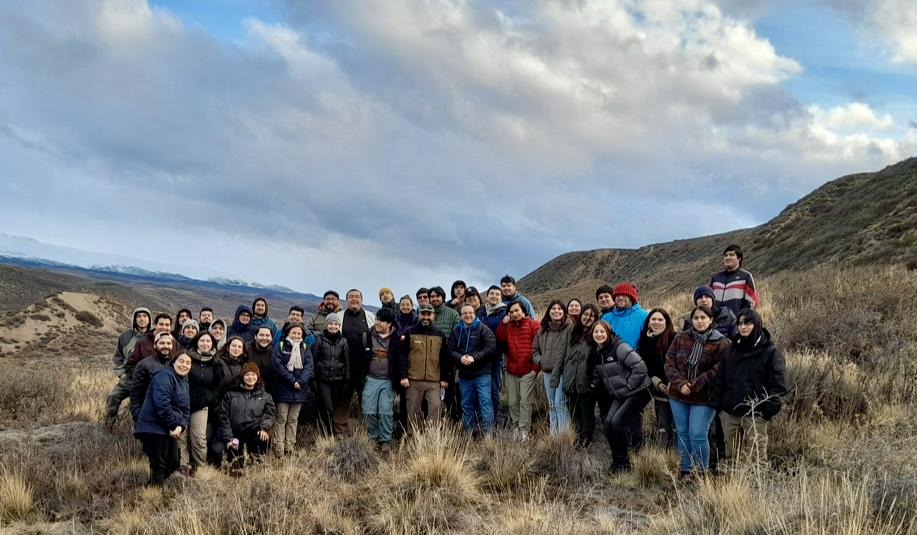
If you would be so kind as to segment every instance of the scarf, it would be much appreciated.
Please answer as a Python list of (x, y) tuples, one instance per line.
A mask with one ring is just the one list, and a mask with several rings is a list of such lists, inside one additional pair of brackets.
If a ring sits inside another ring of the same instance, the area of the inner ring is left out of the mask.
[(214, 349), (209, 351), (199, 351), (194, 354), (198, 356), (198, 360), (202, 362), (209, 362), (214, 358), (215, 353)]
[(296, 369), (303, 369), (303, 364), (301, 350), (301, 341), (293, 341), (289, 337), (285, 339), (292, 344), (291, 355), (287, 368), (291, 373)]
[(715, 331), (712, 327), (707, 330), (703, 334), (692, 328), (691, 333), (692, 337), (695, 342), (691, 350), (687, 363), (689, 367), (689, 379), (695, 378), (697, 373), (697, 368), (700, 357), (703, 353), (704, 345)]

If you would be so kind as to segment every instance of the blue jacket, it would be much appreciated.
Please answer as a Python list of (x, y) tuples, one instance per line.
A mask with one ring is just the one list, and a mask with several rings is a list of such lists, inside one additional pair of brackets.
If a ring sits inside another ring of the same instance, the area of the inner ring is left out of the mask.
[(608, 322), (614, 331), (621, 339), (625, 343), (633, 348), (637, 347), (644, 322), (649, 314), (647, 310), (644, 310), (638, 302), (626, 309), (620, 311), (616, 306), (602, 316), (602, 319)]
[[(310, 349), (304, 342), (300, 342), (300, 347), (303, 367), (290, 371), (287, 367), (292, 354), (292, 344), (285, 340), (275, 345), (272, 357), (275, 379), (275, 392), (273, 396), (275, 403), (305, 403), (309, 395), (309, 382), (313, 377), (313, 361)], [(293, 386), (297, 381), (300, 385), (301, 389), (297, 390)]]
[[(460, 379), (473, 380), (490, 372), (490, 364), (496, 351), (496, 339), (492, 330), (476, 318), (469, 327), (461, 320), (450, 335), (447, 343), (452, 358)], [(470, 365), (466, 365), (461, 362), (461, 357), (467, 354), (474, 358), (474, 362)]]
[(233, 321), (226, 334), (227, 339), (232, 336), (237, 335), (243, 338), (246, 343), (250, 345), (254, 341), (253, 331), (250, 330), (251, 323), (247, 325), (243, 324), (239, 321), (239, 316), (244, 310), (253, 316), (251, 308), (246, 305), (239, 305), (236, 310)]
[(503, 296), (503, 301), (508, 307), (511, 302), (516, 301), (520, 301), (523, 305), (526, 311), (527, 316), (536, 320), (534, 308), (528, 299), (523, 295), (517, 291), (512, 297)]
[(151, 382), (134, 428), (134, 434), (148, 433), (162, 435), (168, 435), (172, 429), (180, 425), (183, 429), (187, 429), (190, 421), (190, 401), (188, 381), (187, 377), (181, 377), (177, 374), (172, 366), (166, 366), (156, 371)]

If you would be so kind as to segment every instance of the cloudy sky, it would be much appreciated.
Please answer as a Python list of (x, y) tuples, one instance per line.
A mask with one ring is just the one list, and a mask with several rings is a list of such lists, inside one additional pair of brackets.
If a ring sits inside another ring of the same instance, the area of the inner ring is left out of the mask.
[(194, 276), (214, 271), (311, 292), (392, 286), (398, 294), (460, 278), (485, 287), (507, 271), (520, 277), (563, 251), (637, 246), (758, 225), (822, 183), (848, 173), (876, 170), (917, 153), (917, 3), (908, 0), (69, 0), (0, 2), (0, 231), (78, 248), (182, 265)]

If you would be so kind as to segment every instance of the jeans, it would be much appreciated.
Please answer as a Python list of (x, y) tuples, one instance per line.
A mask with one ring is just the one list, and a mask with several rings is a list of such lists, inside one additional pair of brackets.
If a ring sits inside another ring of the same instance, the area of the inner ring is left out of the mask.
[(362, 392), (362, 410), (370, 440), (381, 443), (387, 443), (392, 441), (394, 424), (394, 400), (395, 394), (390, 378), (379, 378), (368, 376)]
[(499, 412), (501, 404), (501, 391), (503, 383), (503, 367), (502, 354), (495, 357), (491, 367), (491, 393), (492, 407), (495, 421)]
[(475, 403), (479, 404), (481, 416), (481, 426), (484, 433), (489, 434), (492, 428), (494, 417), (491, 395), (491, 378), (489, 374), (485, 374), (473, 379), (460, 379), (459, 386), (461, 393), (463, 420), (463, 427), (466, 431), (471, 430), (475, 427)]
[(651, 397), (648, 390), (644, 389), (623, 399), (614, 398), (607, 414), (605, 424), (606, 437), (615, 460), (628, 460), (628, 449), (630, 441), (630, 424), (634, 419), (650, 401)]
[(544, 373), (543, 376), (544, 385), (547, 396), (549, 412), (549, 434), (554, 435), (560, 433), (570, 424), (567, 406), (567, 397), (563, 390), (563, 378), (561, 377), (557, 388), (551, 388), (550, 385), (552, 377), (552, 373)]
[(681, 471), (690, 471), (693, 467), (700, 471), (707, 471), (709, 467), (710, 448), (707, 435), (716, 411), (714, 407), (705, 405), (687, 404), (670, 398), (670, 405), (675, 425), (677, 437), (677, 447), (681, 456), (680, 467)]

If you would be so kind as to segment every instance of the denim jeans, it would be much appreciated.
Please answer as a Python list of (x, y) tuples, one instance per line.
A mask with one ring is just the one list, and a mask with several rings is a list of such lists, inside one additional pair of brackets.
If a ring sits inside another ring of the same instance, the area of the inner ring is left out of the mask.
[(490, 374), (485, 374), (475, 379), (459, 379), (459, 386), (461, 393), (463, 424), (464, 430), (473, 430), (475, 426), (475, 410), (476, 404), (480, 408), (481, 426), (484, 433), (489, 434), (492, 428), (494, 419), (494, 413), (492, 405), (492, 382)]
[(395, 394), (390, 378), (378, 378), (370, 376), (366, 378), (362, 399), (362, 410), (370, 440), (381, 443), (388, 443), (392, 441), (394, 421), (394, 400)]
[(675, 425), (677, 437), (677, 447), (681, 456), (680, 467), (681, 471), (690, 471), (693, 467), (700, 471), (706, 471), (709, 466), (710, 448), (707, 436), (710, 426), (716, 412), (714, 407), (705, 405), (687, 404), (670, 398), (670, 405)]
[(496, 355), (491, 365), (491, 396), (494, 419), (496, 419), (500, 409), (500, 402), (503, 374), (503, 368), (502, 355)]
[(551, 388), (550, 385), (552, 377), (552, 373), (543, 373), (543, 380), (548, 402), (549, 414), (549, 434), (554, 435), (560, 433), (570, 425), (569, 414), (567, 407), (568, 402), (567, 397), (563, 390), (563, 378), (561, 377), (557, 388)]

